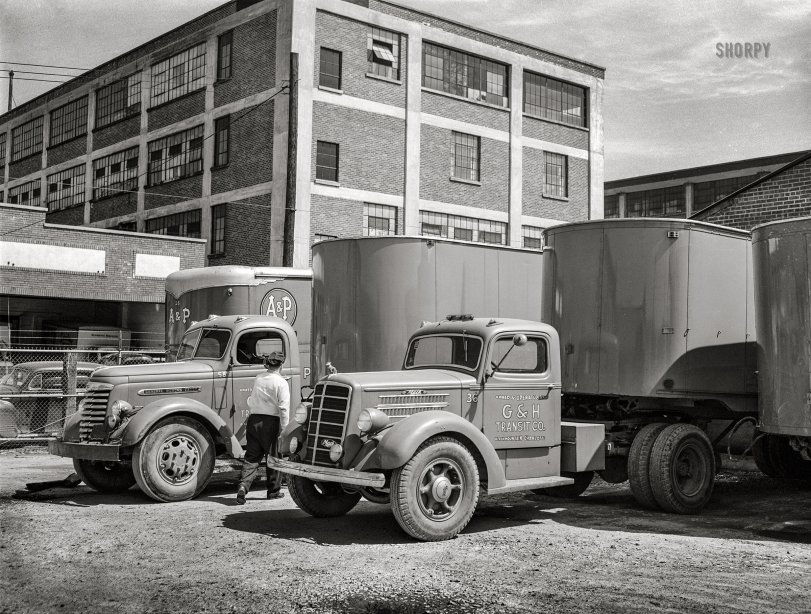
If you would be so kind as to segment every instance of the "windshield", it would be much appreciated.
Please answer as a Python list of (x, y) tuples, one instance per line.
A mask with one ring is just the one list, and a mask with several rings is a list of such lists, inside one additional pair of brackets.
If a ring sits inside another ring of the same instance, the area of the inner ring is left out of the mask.
[(0, 384), (10, 386), (21, 387), (31, 373), (31, 371), (27, 369), (19, 367), (15, 367), (14, 369), (0, 380)]
[(481, 338), (463, 334), (450, 334), (448, 335), (431, 335), (419, 337), (412, 340), (406, 355), (405, 368), (459, 368), (469, 371), (474, 371), (478, 366), (483, 344)]
[(224, 355), (228, 347), (231, 334), (230, 330), (224, 329), (211, 328), (209, 329), (199, 329), (186, 334), (183, 338), (177, 356), (177, 361), (192, 359), (219, 359)]

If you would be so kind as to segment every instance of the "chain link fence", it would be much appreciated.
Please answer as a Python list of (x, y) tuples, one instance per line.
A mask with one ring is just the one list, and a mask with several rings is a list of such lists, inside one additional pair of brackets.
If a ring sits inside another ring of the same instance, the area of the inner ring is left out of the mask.
[(162, 335), (132, 333), (112, 340), (119, 342), (102, 346), (77, 348), (74, 342), (71, 347), (55, 344), (53, 339), (43, 338), (43, 333), (27, 331), (15, 332), (14, 338), (0, 340), (0, 448), (18, 445), (22, 440), (47, 439), (61, 434), (66, 417), (75, 412), (84, 395), (92, 372), (102, 366), (148, 364), (166, 361)]

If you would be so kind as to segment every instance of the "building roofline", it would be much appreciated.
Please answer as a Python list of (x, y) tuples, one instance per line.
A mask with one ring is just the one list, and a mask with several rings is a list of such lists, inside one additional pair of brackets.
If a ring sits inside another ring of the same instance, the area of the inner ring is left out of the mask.
[(607, 190), (634, 186), (638, 184), (646, 184), (720, 172), (743, 169), (753, 166), (769, 164), (782, 164), (789, 163), (806, 154), (811, 150), (802, 150), (800, 151), (727, 162), (650, 174), (604, 182), (604, 189)]
[(440, 20), (469, 29), (473, 31), (491, 36), (538, 51), (563, 59), (579, 63), (585, 66), (605, 72), (606, 68), (596, 64), (568, 56), (512, 38), (473, 26), (469, 24), (451, 19), (432, 13), (417, 9), (387, 0), (377, 0), (380, 4), (385, 4), (410, 11), (428, 17)]
[(0, 123), (11, 119), (40, 104), (39, 100), (44, 97), (64, 88), (66, 94), (76, 87), (97, 78), (105, 72), (104, 68), (120, 60), (126, 56), (146, 47), (175, 32), (222, 9), (229, 4), (236, 4), (236, 0), (230, 0), (210, 10), (163, 33), (121, 53), (93, 68), (59, 85), (44, 92), (9, 111), (0, 114)]
[(794, 160), (740, 188), (706, 207), (694, 213), (689, 217), (692, 219), (699, 215), (706, 214), (711, 211), (715, 211), (722, 208), (738, 195), (762, 183), (811, 158), (811, 150), (807, 152)]

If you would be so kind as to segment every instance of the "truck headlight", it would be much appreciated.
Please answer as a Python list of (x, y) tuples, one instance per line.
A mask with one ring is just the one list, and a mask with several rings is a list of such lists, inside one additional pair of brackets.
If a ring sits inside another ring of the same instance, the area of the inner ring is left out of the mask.
[(331, 461), (336, 463), (340, 460), (343, 455), (344, 451), (343, 446), (339, 443), (335, 442), (329, 449), (329, 456)]
[(113, 429), (120, 424), (122, 414), (126, 416), (130, 414), (133, 408), (131, 404), (123, 400), (116, 400), (111, 407), (107, 419), (108, 428)]
[(302, 425), (306, 423), (308, 419), (309, 415), (308, 407), (306, 404), (302, 403), (296, 407), (294, 414), (294, 421), (299, 424)]
[(376, 432), (388, 425), (389, 419), (387, 415), (378, 409), (374, 408), (368, 408), (361, 411), (357, 421), (357, 428), (361, 433)]
[(297, 453), (299, 448), (299, 442), (298, 437), (294, 436), (290, 438), (289, 445), (289, 453), (292, 455)]

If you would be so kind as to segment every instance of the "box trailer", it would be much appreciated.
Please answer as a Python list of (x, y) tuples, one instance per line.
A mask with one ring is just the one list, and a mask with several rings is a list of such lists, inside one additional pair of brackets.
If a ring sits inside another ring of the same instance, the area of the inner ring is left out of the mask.
[(181, 339), (193, 322), (204, 320), (211, 315), (226, 315), (253, 314), (279, 317), (293, 327), (297, 336), (305, 384), (309, 384), (310, 374), (310, 348), (312, 271), (308, 269), (234, 266), (216, 266), (179, 271), (171, 274), (166, 278), (166, 342), (170, 359), (174, 357)]
[(785, 477), (811, 477), (811, 218), (800, 218), (757, 226), (752, 233), (757, 327), (759, 331), (758, 347), (759, 381), (759, 429), (764, 433), (759, 439), (755, 451), (759, 466), (768, 474)]

